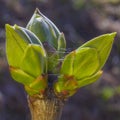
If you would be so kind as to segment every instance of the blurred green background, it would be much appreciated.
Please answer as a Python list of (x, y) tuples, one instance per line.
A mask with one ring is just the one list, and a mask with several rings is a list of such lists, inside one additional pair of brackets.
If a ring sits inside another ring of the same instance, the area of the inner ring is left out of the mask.
[(5, 50), (5, 29), (4, 29), (6, 22), (12, 25), (17, 24), (21, 26), (25, 27), (27, 23), (32, 15), (36, 7), (38, 7), (42, 13), (52, 20), (56, 24), (60, 30), (64, 32), (67, 42), (67, 48), (68, 52), (76, 48), (85, 42), (97, 36), (102, 34), (117, 31), (117, 36), (114, 43), (112, 51), (108, 60), (105, 66), (103, 75), (100, 80), (93, 84), (80, 89), (76, 94), (69, 99), (64, 107), (62, 116), (62, 120), (120, 120), (120, 0), (61, 0), (0, 0), (0, 120), (30, 120), (30, 115), (29, 110), (27, 104), (26, 94), (24, 91), (23, 86), (13, 81), (9, 73), (8, 66), (6, 59)]

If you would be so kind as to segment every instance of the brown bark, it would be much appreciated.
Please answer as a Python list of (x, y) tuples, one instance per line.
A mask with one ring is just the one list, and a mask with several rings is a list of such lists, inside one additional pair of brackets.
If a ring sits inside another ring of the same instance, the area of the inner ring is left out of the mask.
[(62, 109), (64, 104), (63, 104), (62, 100), (61, 100), (53, 95), (54, 94), (51, 94), (44, 97), (39, 96), (41, 95), (29, 96), (28, 99), (29, 105), (31, 113), (32, 120), (60, 120)]

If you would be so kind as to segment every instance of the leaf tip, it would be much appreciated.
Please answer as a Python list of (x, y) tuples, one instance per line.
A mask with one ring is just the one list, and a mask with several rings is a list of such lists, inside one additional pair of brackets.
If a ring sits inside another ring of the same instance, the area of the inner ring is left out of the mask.
[(38, 14), (40, 11), (38, 8), (36, 8), (34, 14)]
[(37, 7), (34, 12), (35, 15), (41, 17), (39, 16), (43, 16), (39, 9)]
[(12, 28), (11, 25), (7, 24), (5, 24), (5, 27), (6, 31), (11, 29)]
[(101, 70), (98, 72), (100, 76), (101, 74), (102, 76), (103, 71)]
[(113, 32), (108, 35), (111, 36), (113, 38), (116, 36), (117, 32)]

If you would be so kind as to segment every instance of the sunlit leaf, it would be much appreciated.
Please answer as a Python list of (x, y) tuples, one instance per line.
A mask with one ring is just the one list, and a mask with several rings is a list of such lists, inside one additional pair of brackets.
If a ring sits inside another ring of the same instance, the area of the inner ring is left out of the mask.
[(97, 73), (90, 77), (83, 79), (78, 80), (77, 79), (78, 83), (79, 88), (90, 84), (94, 82), (100, 78), (102, 74), (102, 71), (98, 71)]
[(24, 87), (27, 93), (31, 96), (36, 94), (40, 94), (41, 93), (37, 90), (33, 89), (26, 85)]
[(75, 57), (75, 51), (72, 52), (65, 56), (65, 57), (62, 64), (61, 69), (61, 74), (69, 75), (73, 75), (73, 68), (74, 70), (73, 66)]
[(47, 83), (47, 79), (46, 76), (39, 76), (33, 81), (35, 82), (33, 82), (28, 86), (31, 88), (40, 92), (41, 91), (42, 92), (46, 89), (48, 81)]
[(109, 55), (113, 44), (114, 38), (116, 34), (116, 32), (112, 32), (114, 33), (106, 34), (102, 35), (95, 38), (82, 45), (80, 48), (87, 47), (95, 48), (98, 53), (99, 57), (100, 63), (99, 69), (101, 69), (105, 63)]
[(61, 95), (65, 96), (65, 94), (68, 96), (72, 95), (77, 89), (92, 83), (99, 79), (102, 73), (100, 69), (102, 68), (106, 61), (110, 53), (114, 38), (116, 34), (117, 33), (113, 33), (109, 34), (106, 34), (93, 39), (82, 45), (82, 46), (68, 54), (69, 55), (66, 55), (62, 63), (60, 74), (61, 72), (61, 74), (58, 80), (55, 84), (54, 89), (58, 96)]
[(84, 48), (78, 49), (75, 51), (75, 56), (73, 66), (74, 71), (73, 69), (73, 75), (74, 75), (76, 79), (84, 78), (92, 75), (96, 72), (99, 67), (100, 64), (98, 54), (96, 50), (97, 49), (85, 47)]
[(27, 48), (26, 49), (25, 53), (21, 62), (20, 68), (26, 72), (27, 73), (31, 75), (36, 77), (46, 72), (46, 63), (47, 65), (46, 61), (46, 57), (45, 59), (46, 55), (45, 52), (41, 46), (32, 44), (29, 44)]
[(84, 48), (78, 49), (68, 54), (65, 58), (63, 62), (61, 70), (61, 74), (72, 75), (77, 79), (83, 78), (89, 76), (90, 76), (95, 73), (99, 66), (99, 60), (98, 55), (95, 49), (93, 48), (89, 48), (88, 47)]
[(54, 85), (54, 90), (56, 94), (60, 97), (67, 97), (72, 95), (77, 91), (78, 87), (78, 83), (76, 79), (72, 76), (62, 76), (64, 75), (60, 76), (59, 75), (58, 80)]
[(64, 76), (61, 76), (59, 77), (57, 82), (56, 82), (54, 86), (54, 90), (57, 95), (57, 96), (62, 97), (66, 97), (64, 98), (72, 96), (75, 92), (77, 92), (78, 89), (82, 87), (90, 84), (94, 82), (99, 79), (102, 74), (102, 71), (100, 71), (95, 74), (95, 75), (88, 77), (84, 79), (75, 79), (74, 76), (66, 76), (68, 77)]
[(44, 94), (45, 91), (48, 86), (47, 77), (48, 76), (39, 76), (34, 80), (35, 81), (28, 85), (25, 85), (25, 89), (29, 95), (39, 94), (43, 95), (41, 94)]
[(22, 57), (24, 53), (24, 51), (28, 44), (28, 41), (25, 41), (14, 29), (14, 28), (7, 24), (6, 27), (6, 51), (8, 62), (10, 66), (19, 67), (21, 60)]
[(25, 84), (23, 85), (28, 85), (34, 81), (35, 77), (32, 76), (26, 73), (22, 70), (17, 68), (11, 67), (10, 68), (10, 72), (11, 74), (13, 79), (20, 83)]

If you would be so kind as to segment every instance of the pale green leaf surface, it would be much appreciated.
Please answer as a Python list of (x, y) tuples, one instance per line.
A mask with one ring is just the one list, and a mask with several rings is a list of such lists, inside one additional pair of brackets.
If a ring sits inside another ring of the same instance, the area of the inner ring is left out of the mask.
[(44, 18), (42, 18), (36, 14), (34, 14), (31, 19), (26, 28), (31, 31), (43, 42), (47, 40), (48, 38), (49, 40), (48, 36), (50, 35), (49, 27), (45, 21), (42, 19)]
[(88, 77), (84, 79), (77, 80), (78, 82), (78, 84), (79, 88), (90, 84), (94, 82), (100, 78), (102, 74), (102, 71), (98, 71), (97, 73), (90, 77)]
[(58, 79), (55, 83), (54, 86), (54, 90), (58, 93), (60, 93), (63, 89), (67, 89), (63, 86), (65, 86), (65, 82), (67, 81), (65, 77), (63, 76), (65, 75), (60, 75), (59, 74)]
[(96, 49), (87, 47), (85, 47), (80, 49), (78, 48), (75, 52), (75, 56), (73, 64), (73, 70), (74, 68), (73, 72), (73, 76), (74, 75), (76, 79), (80, 79), (85, 77), (90, 76), (96, 72), (97, 72), (98, 67), (99, 69), (99, 63), (100, 65), (98, 55)]
[(65, 56), (65, 57), (62, 64), (60, 72), (62, 74), (69, 75), (73, 75), (73, 68), (74, 70), (73, 65), (75, 57), (75, 51), (74, 51), (72, 52)]
[(84, 78), (85, 77), (90, 76), (95, 73), (99, 66), (99, 60), (97, 52), (94, 48), (85, 47), (85, 48), (78, 49), (68, 54), (65, 58), (62, 64), (61, 70), (61, 74), (69, 75), (73, 75), (76, 79)]
[(92, 83), (99, 79), (101, 77), (102, 73), (102, 71), (100, 71), (98, 72), (92, 76), (88, 77), (84, 79), (79, 79), (77, 80), (73, 78), (73, 79), (67, 81), (63, 79), (65, 79), (64, 76), (59, 77), (58, 81), (55, 83), (54, 88), (57, 93), (61, 93), (63, 91), (67, 91), (72, 94), (73, 91), (73, 94), (76, 90), (82, 87)]
[(24, 86), (27, 93), (31, 96), (36, 94), (40, 94), (40, 91), (33, 89), (28, 86)]
[(50, 35), (47, 37), (49, 37), (48, 41), (50, 45), (54, 47), (56, 50), (58, 46), (58, 36), (56, 36), (56, 34), (53, 28), (50, 24), (48, 24), (49, 28)]
[(45, 52), (41, 46), (33, 44), (29, 44), (29, 45), (26, 49), (25, 53), (21, 62), (21, 64), (20, 68), (26, 72), (27, 73), (31, 75), (36, 77), (40, 75), (46, 71), (45, 68), (46, 70), (46, 63), (45, 56), (46, 58)]
[(34, 36), (36, 35), (27, 29), (22, 27), (20, 27), (16, 25), (15, 27), (15, 31), (18, 32), (22, 37), (23, 35), (23, 39), (24, 37), (26, 41), (27, 40), (29, 43), (34, 44), (38, 44), (42, 46), (43, 46), (41, 42), (37, 36)]
[(72, 80), (69, 80), (64, 83), (64, 87), (62, 88), (65, 90), (69, 90), (67, 91), (72, 90), (73, 90), (77, 88), (78, 86), (77, 81), (74, 79), (70, 79)]
[(64, 82), (60, 80), (59, 80), (54, 84), (54, 88), (55, 92), (60, 93), (62, 91), (64, 84)]
[[(55, 83), (54, 88), (54, 90), (57, 95), (57, 96), (68, 97), (72, 96), (78, 89), (78, 83), (75, 79), (71, 79), (67, 81), (63, 80), (59, 80)], [(64, 77), (62, 76), (58, 79), (65, 79), (61, 77)]]
[(39, 9), (36, 9), (35, 13), (38, 14), (43, 17), (46, 22), (52, 26), (57, 36), (59, 36), (60, 32), (56, 25), (49, 19), (40, 12)]
[(19, 67), (21, 60), (22, 57), (24, 53), (24, 49), (26, 48), (28, 44), (26, 40), (25, 42), (23, 38), (22, 40), (22, 38), (14, 29), (14, 28), (7, 24), (6, 27), (6, 51), (8, 62), (10, 66)]
[(87, 47), (95, 48), (97, 51), (99, 55), (100, 65), (98, 69), (98, 70), (102, 68), (106, 61), (110, 53), (112, 46), (114, 38), (116, 34), (116, 32), (112, 32), (114, 33), (106, 34), (102, 35), (95, 38), (82, 45), (80, 48)]
[(20, 83), (25, 84), (23, 85), (28, 85), (32, 83), (30, 82), (33, 82), (35, 78), (32, 76), (26, 73), (20, 69), (16, 68), (10, 67), (10, 72), (12, 76), (13, 79)]
[(38, 10), (36, 10), (28, 24), (26, 28), (33, 32), (42, 42), (46, 42), (46, 41), (52, 46), (50, 47), (54, 47), (56, 50), (58, 45), (57, 43), (59, 34), (60, 33), (56, 26), (51, 22), (46, 17), (42, 15), (41, 14)]
[(47, 82), (45, 78), (41, 76), (37, 77), (34, 81), (35, 82), (33, 82), (28, 86), (31, 88), (38, 91), (44, 91), (45, 90), (47, 86)]
[(43, 46), (43, 45), (40, 39), (32, 32), (31, 31), (24, 28), (24, 30), (27, 34), (31, 40), (32, 42), (30, 43), (35, 44), (39, 44), (42, 48)]
[(26, 41), (29, 43), (31, 43), (31, 41), (29, 37), (25, 32), (22, 27), (15, 25), (13, 26), (15, 31)]
[(58, 51), (60, 58), (63, 57), (64, 54), (66, 49), (66, 41), (63, 33), (62, 32), (59, 36), (58, 41)]

